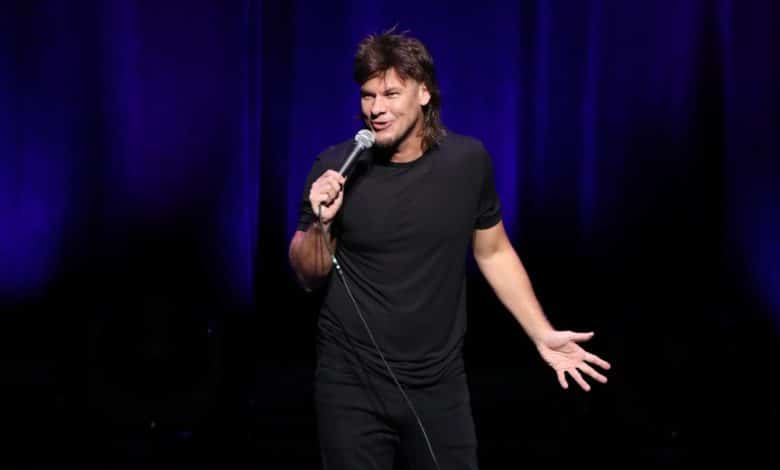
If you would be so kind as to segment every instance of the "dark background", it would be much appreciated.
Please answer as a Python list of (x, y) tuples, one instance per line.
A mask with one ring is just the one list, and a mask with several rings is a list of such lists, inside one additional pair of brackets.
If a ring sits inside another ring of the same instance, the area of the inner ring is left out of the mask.
[(780, 159), (778, 154), (780, 10), (770, 1), (575, 1), (467, 2), (81, 1), (30, 0), (5, 3), (0, 10), (0, 408), (3, 460), (31, 462), (247, 463), (264, 468), (319, 468), (310, 392), (318, 295), (299, 290), (286, 261), (305, 175), (315, 155), (326, 146), (351, 137), (359, 127), (357, 87), (350, 79), (355, 44), (364, 36), (395, 25), (424, 40), (434, 57), (442, 90), (444, 122), (453, 130), (480, 138), (493, 156), (506, 225), (550, 319), (558, 328), (596, 331), (588, 349), (613, 363), (609, 384), (564, 391), (470, 262), (467, 358), (483, 467), (570, 463), (667, 464), (750, 460), (771, 454), (778, 437), (777, 370), (780, 297)]

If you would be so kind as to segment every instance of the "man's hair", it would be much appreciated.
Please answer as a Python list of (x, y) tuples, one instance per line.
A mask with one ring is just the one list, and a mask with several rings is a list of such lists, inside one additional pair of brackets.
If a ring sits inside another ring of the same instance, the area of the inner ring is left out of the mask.
[(439, 142), (446, 133), (445, 129), (441, 120), (441, 94), (436, 80), (433, 60), (427, 49), (419, 39), (408, 36), (404, 33), (395, 33), (395, 27), (380, 34), (371, 34), (361, 41), (358, 46), (354, 66), (354, 80), (359, 85), (393, 68), (403, 80), (410, 78), (425, 85), (431, 96), (429, 103), (423, 107), (423, 137), (422, 141), (423, 149), (427, 149)]

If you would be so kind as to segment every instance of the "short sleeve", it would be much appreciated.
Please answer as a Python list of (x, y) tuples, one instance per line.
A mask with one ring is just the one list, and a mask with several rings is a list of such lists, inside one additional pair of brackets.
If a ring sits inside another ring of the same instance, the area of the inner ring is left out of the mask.
[(487, 229), (497, 224), (501, 219), (501, 203), (495, 187), (493, 164), (491, 156), (483, 146), (480, 146), (481, 178), (480, 190), (477, 214), (475, 218), (475, 229)]
[(326, 170), (320, 155), (315, 160), (310, 170), (305, 183), (300, 202), (297, 229), (305, 232), (316, 219), (316, 217), (311, 207), (309, 200), (309, 195), (311, 187), (314, 181), (322, 175)]

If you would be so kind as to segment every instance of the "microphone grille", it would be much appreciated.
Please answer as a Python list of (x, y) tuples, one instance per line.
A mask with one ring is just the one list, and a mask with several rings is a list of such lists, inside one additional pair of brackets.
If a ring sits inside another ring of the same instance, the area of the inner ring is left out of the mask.
[(354, 139), (358, 144), (364, 148), (369, 148), (373, 146), (375, 137), (374, 138), (374, 133), (367, 129), (362, 129), (356, 134)]

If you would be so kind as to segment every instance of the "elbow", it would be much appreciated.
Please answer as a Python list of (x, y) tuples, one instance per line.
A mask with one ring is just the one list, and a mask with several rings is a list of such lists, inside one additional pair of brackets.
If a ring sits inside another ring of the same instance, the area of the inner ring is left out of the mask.
[(312, 293), (317, 289), (317, 285), (309, 281), (300, 274), (296, 272), (297, 283), (299, 287), (307, 293)]
[(306, 262), (305, 257), (301, 252), (301, 238), (291, 243), (288, 255), (289, 264), (295, 275), (296, 281), (301, 288), (308, 293), (319, 289), (323, 284), (328, 274), (323, 275), (318, 271), (317, 266)]
[(305, 273), (298, 269), (293, 268), (294, 272), (295, 272), (298, 284), (306, 293), (311, 293), (320, 289), (325, 283), (326, 277), (318, 276), (306, 275)]
[(475, 261), (480, 265), (487, 263), (492, 259), (495, 259), (501, 252), (500, 246), (496, 245), (492, 245), (488, 246), (482, 246), (474, 249), (473, 254)]
[(472, 253), (477, 264), (483, 272), (490, 269), (494, 266), (505, 264), (507, 260), (515, 257), (515, 252), (511, 245), (502, 243), (488, 245), (486, 246), (482, 246), (481, 249), (475, 249)]

